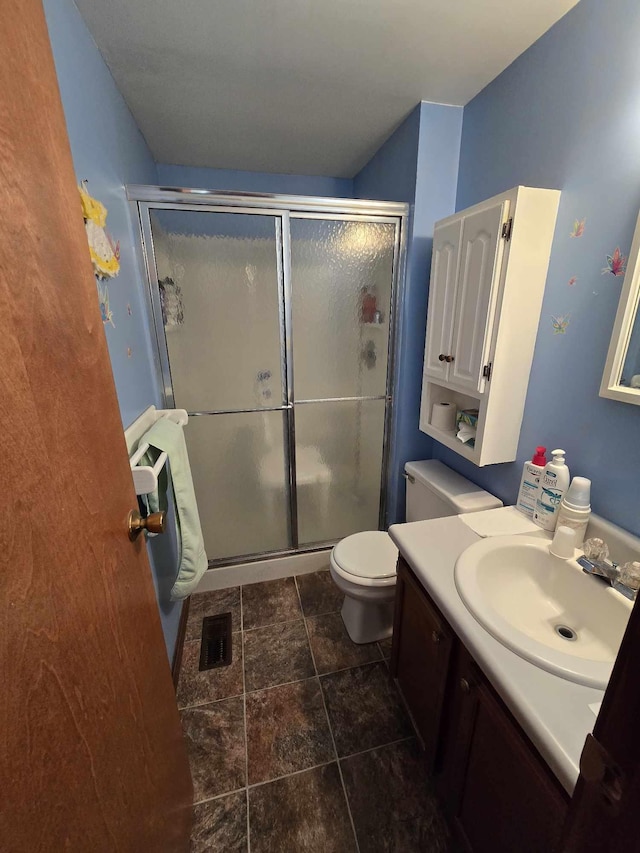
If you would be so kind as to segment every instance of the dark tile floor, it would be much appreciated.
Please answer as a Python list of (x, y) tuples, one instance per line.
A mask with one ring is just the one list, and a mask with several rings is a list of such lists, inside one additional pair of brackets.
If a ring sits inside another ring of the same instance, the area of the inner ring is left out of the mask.
[[(177, 696), (189, 753), (196, 801), (192, 853), (220, 851), (227, 853), (350, 853), (444, 853), (450, 849), (447, 831), (422, 769), (417, 745), (407, 718), (388, 673), (391, 640), (361, 646), (351, 643), (340, 617), (342, 598), (327, 570), (317, 573), (192, 596)], [(199, 673), (199, 641), (203, 616), (232, 611), (233, 659), (232, 665)]]

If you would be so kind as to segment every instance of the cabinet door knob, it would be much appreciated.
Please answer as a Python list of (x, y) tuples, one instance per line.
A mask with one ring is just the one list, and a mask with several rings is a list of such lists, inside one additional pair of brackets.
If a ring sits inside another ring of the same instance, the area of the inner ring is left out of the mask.
[(445, 361), (448, 363), (450, 363), (454, 361), (454, 356), (452, 355), (449, 355), (445, 356)]
[(434, 644), (438, 644), (440, 643), (442, 639), (442, 635), (437, 630), (433, 630), (432, 633), (432, 640)]
[(465, 678), (460, 679), (460, 688), (463, 693), (468, 694), (471, 692), (471, 685), (469, 681)]
[(438, 357), (439, 361), (443, 362), (444, 361), (448, 358), (447, 357), (444, 353), (440, 353)]

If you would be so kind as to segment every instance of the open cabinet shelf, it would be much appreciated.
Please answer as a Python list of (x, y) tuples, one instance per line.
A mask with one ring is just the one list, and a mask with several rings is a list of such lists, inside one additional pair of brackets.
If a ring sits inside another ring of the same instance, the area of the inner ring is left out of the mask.
[[(420, 429), (443, 444), (478, 466), (480, 461), (481, 432), (482, 428), (481, 405), (482, 401), (480, 397), (473, 397), (443, 384), (430, 381), (428, 377), (424, 377), (420, 419)], [(450, 431), (446, 431), (432, 425), (430, 421), (433, 405), (442, 402), (448, 402), (454, 404), (457, 412), (469, 409), (479, 409), (476, 441), (473, 447), (458, 440), (456, 436), (457, 428)]]

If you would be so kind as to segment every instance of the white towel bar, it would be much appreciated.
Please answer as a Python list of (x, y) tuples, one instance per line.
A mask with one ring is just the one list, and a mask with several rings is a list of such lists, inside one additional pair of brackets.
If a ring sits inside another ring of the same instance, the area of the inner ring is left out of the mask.
[(162, 451), (153, 467), (137, 465), (148, 449), (150, 444), (146, 443), (136, 447), (140, 439), (157, 420), (166, 417), (184, 427), (188, 421), (187, 411), (182, 409), (171, 409), (159, 410), (154, 406), (149, 406), (125, 431), (125, 439), (130, 457), (130, 465), (137, 495), (147, 494), (154, 491), (157, 487), (159, 474), (167, 460), (167, 453)]

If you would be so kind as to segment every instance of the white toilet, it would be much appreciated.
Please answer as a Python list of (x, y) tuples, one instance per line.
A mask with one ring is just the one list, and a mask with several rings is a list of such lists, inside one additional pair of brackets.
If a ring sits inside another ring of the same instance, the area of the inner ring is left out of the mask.
[[(347, 536), (332, 549), (330, 560), (331, 576), (338, 587), (345, 595), (341, 613), (347, 631), (354, 643), (368, 643), (391, 636), (393, 620), (393, 604), (396, 580), (397, 549), (385, 531), (367, 531)], [(501, 507), (503, 502), (436, 460), (407, 462), (405, 466), (406, 488), (406, 518), (408, 522), (424, 520)]]

